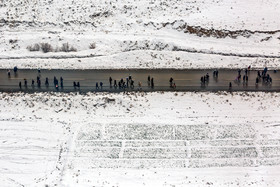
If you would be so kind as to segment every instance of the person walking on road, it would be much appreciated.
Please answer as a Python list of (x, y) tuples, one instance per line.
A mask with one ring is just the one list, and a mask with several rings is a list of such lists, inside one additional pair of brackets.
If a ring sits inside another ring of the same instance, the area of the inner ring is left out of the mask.
[(150, 86), (151, 81), (150, 74), (148, 77), (148, 86)]
[(229, 86), (230, 91), (232, 88), (232, 83), (230, 81)]
[(151, 78), (151, 88), (154, 88), (154, 78)]
[(139, 88), (137, 89), (142, 90), (142, 84), (139, 80), (138, 85)]
[(169, 81), (170, 85), (171, 88), (173, 84), (173, 78), (171, 77)]
[(24, 79), (24, 85), (27, 89), (27, 81), (28, 80)]
[(99, 89), (99, 86), (97, 81), (96, 84), (96, 89)]
[(45, 84), (47, 86), (49, 86), (49, 82), (48, 77), (46, 77)]
[(8, 70), (7, 75), (8, 73), (8, 78), (12, 77), (11, 76), (10, 70)]
[(131, 85), (130, 86), (133, 90), (134, 86), (134, 80), (131, 80)]
[(60, 82), (62, 88), (63, 86), (63, 79), (64, 78), (60, 77)]
[(22, 88), (22, 84), (20, 80), (19, 85), (20, 90)]
[(103, 86), (103, 82), (100, 82), (100, 87), (102, 90)]
[(109, 79), (110, 87), (112, 87), (112, 78), (110, 76)]

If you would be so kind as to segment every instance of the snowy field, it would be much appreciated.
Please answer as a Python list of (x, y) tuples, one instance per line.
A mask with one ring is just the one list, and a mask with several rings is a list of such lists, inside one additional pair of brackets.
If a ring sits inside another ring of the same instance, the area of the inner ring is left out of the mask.
[(175, 92), (156, 92), (152, 93), (89, 93), (82, 95), (75, 93), (36, 93), (32, 94), (16, 93), (0, 93), (0, 146), (0, 186), (148, 186), (245, 186), (280, 186), (280, 127), (279, 114), (280, 110), (279, 93), (245, 92), (230, 93), (226, 92), (211, 93)]
[[(264, 66), (280, 68), (280, 17), (279, 12), (280, 2), (276, 0), (222, 0), (212, 1), (198, 0), (194, 1), (186, 0), (152, 0), (148, 1), (124, 0), (101, 1), (91, 0), (42, 0), (38, 1), (12, 0), (0, 0), (0, 68), (10, 68), (17, 65), (21, 68), (46, 68), (79, 69), (157, 68), (176, 68), (180, 69), (205, 68), (243, 68), (250, 65), (254, 68), (263, 68)], [(38, 43), (49, 43), (54, 51), (60, 48), (64, 42), (77, 49), (77, 52), (55, 52), (44, 53), (40, 51), (29, 52), (27, 47)], [(92, 43), (96, 44), (94, 49), (88, 48)]]

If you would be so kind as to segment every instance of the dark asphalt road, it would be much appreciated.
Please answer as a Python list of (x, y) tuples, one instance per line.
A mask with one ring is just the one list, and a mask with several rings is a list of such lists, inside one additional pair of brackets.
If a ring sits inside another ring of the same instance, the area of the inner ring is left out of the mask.
[[(242, 79), (239, 83), (234, 81), (238, 74), (237, 70), (219, 70), (219, 74), (218, 78), (213, 78), (213, 70), (136, 70), (41, 70), (41, 74), (36, 70), (20, 70), (15, 74), (11, 69), (11, 77), (9, 78), (6, 70), (0, 70), (0, 91), (14, 92), (19, 91), (32, 92), (36, 91), (61, 91), (65, 92), (78, 91), (84, 92), (93, 91), (101, 91), (118, 92), (126, 90), (130, 91), (139, 89), (138, 82), (142, 83), (141, 89), (144, 91), (169, 91), (173, 90), (182, 91), (220, 91), (229, 90), (229, 82), (232, 82), (232, 91), (280, 91), (280, 73), (275, 73), (272, 71), (268, 71), (273, 80), (271, 85), (266, 85), (261, 82), (257, 85), (255, 84), (257, 75), (257, 71), (251, 71), (248, 73), (249, 79), (248, 84), (243, 84)], [(130, 74), (135, 82), (134, 85), (134, 89), (130, 88), (126, 89), (110, 88), (109, 83), (109, 77), (112, 76), (113, 82), (116, 78), (118, 82), (122, 77), (125, 81)], [(62, 75), (64, 84), (63, 88), (59, 86), (58, 90), (54, 87), (53, 80), (55, 75), (58, 81)], [(204, 86), (201, 85), (200, 78), (207, 73), (210, 75), (209, 83)], [(153, 88), (149, 87), (147, 79), (148, 75), (154, 78), (155, 87)], [(176, 84), (176, 88), (170, 88), (169, 83), (170, 77), (173, 77), (174, 81)], [(36, 86), (36, 76), (40, 76), (41, 80), (41, 87)], [(79, 89), (73, 87), (73, 81), (79, 81), (81, 86)], [(96, 82), (104, 84), (102, 89), (96, 89)], [(45, 78), (49, 77), (49, 87), (45, 86)], [(31, 80), (34, 79), (35, 83), (34, 87), (31, 86)], [(24, 86), (24, 79), (27, 79), (27, 87)], [(20, 80), (22, 83), (22, 87), (20, 90), (19, 85)], [(245, 70), (242, 70), (241, 75), (245, 74)]]

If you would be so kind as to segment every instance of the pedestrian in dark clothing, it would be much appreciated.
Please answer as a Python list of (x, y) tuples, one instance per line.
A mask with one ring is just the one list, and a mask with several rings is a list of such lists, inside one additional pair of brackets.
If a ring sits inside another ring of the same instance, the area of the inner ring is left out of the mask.
[(121, 82), (119, 80), (118, 84), (120, 90), (121, 87)]
[(38, 83), (38, 87), (42, 86), (41, 85), (41, 80), (39, 79)]
[(35, 82), (32, 78), (32, 82), (31, 86), (34, 87), (34, 84)]
[(154, 88), (154, 78), (151, 78), (151, 87)]
[(24, 79), (24, 86), (27, 87), (27, 81), (28, 80)]
[(16, 65), (14, 68), (14, 73), (18, 73), (17, 72), (18, 69)]
[(241, 75), (241, 71), (242, 70), (238, 69), (238, 76)]
[(49, 82), (48, 77), (46, 77), (45, 84), (47, 87), (49, 84)]
[(112, 79), (113, 78), (109, 77), (110, 88), (112, 85)]
[(256, 80), (256, 84), (258, 84), (259, 80), (257, 76)]
[(134, 82), (135, 81), (131, 80), (131, 88), (134, 88)]
[(114, 85), (115, 89), (117, 86), (117, 82), (118, 81), (114, 80)]
[(8, 70), (8, 76), (10, 79), (11, 75), (10, 70)]
[(81, 83), (77, 82), (77, 87), (80, 88), (80, 84)]
[(170, 85), (171, 88), (173, 85), (173, 78), (171, 77), (169, 81)]
[(102, 90), (103, 87), (103, 82), (100, 82), (100, 86)]
[(19, 87), (21, 90), (22, 85), (21, 80), (19, 83)]
[(63, 86), (63, 79), (64, 78), (60, 77), (60, 82), (62, 88)]
[(98, 82), (96, 82), (96, 89), (99, 89)]
[(73, 87), (76, 88), (76, 85), (77, 87), (75, 80), (73, 83)]
[(233, 88), (232, 87), (232, 83), (230, 81), (229, 85), (229, 89)]
[(209, 79), (209, 74), (207, 72), (206, 76), (206, 80), (208, 83)]

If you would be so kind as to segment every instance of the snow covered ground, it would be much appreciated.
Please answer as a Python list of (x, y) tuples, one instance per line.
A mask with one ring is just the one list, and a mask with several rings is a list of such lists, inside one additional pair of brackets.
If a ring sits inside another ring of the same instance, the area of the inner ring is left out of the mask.
[(36, 93), (32, 94), (16, 93), (0, 93), (0, 166), (0, 178), (1, 186), (101, 186), (183, 186), (187, 185), (196, 186), (279, 186), (280, 148), (279, 93), (245, 92), (230, 93), (226, 92), (211, 93), (175, 92), (155, 92), (151, 93), (89, 93), (82, 95), (78, 93)]
[[(250, 65), (257, 69), (267, 65), (271, 67), (279, 68), (280, 54), (280, 17), (279, 13), (280, 3), (275, 0), (225, 0), (211, 1), (199, 0), (193, 1), (185, 0), (181, 1), (153, 0), (148, 1), (122, 0), (103, 1), (89, 0), (84, 1), (76, 0), (54, 0), (26, 1), (0, 0), (0, 68), (10, 68), (17, 64), (20, 68), (34, 68), (91, 69), (96, 68), (101, 69), (138, 68), (178, 68), (182, 69), (201, 68), (243, 68)], [(48, 43), (55, 49), (67, 42), (78, 50), (75, 52), (57, 52), (43, 53), (42, 51), (30, 52), (26, 48), (37, 43)], [(96, 49), (88, 49), (91, 43), (96, 43)]]

